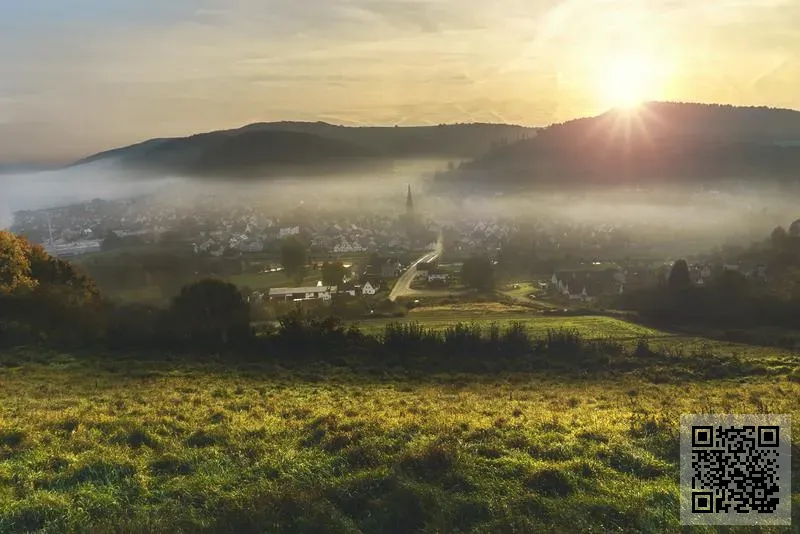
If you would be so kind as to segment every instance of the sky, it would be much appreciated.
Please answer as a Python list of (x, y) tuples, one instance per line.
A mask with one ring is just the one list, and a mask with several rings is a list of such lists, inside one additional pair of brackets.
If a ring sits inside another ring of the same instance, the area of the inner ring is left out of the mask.
[(507, 122), (538, 126), (602, 112), (613, 105), (646, 99), (800, 108), (800, 3), (795, 0), (503, 0), (155, 0), (0, 0), (0, 163), (70, 161), (98, 151), (154, 137), (177, 136), (269, 120), (319, 120), (343, 124), (435, 124), (445, 122)]

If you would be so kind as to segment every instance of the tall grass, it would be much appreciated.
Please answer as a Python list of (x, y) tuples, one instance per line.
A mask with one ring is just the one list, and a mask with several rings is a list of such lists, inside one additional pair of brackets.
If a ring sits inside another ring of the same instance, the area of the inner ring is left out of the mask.
[[(0, 353), (0, 532), (354, 532), (377, 533), (444, 532), (678, 532), (678, 422), (681, 413), (695, 411), (750, 413), (766, 410), (798, 416), (799, 383), (789, 380), (793, 367), (768, 376), (748, 375), (746, 379), (700, 378), (675, 384), (652, 382), (639, 366), (616, 378), (593, 372), (576, 377), (539, 371), (484, 375), (452, 371), (427, 374), (384, 367), (378, 376), (324, 364), (308, 364), (293, 370), (267, 363), (170, 361), (56, 353), (30, 353), (26, 350)], [(586, 341), (568, 331), (556, 331), (529, 344), (527, 358), (552, 357), (549, 351), (586, 356), (616, 351), (613, 341)], [(442, 347), (478, 344), (478, 329), (466, 325), (434, 338), (415, 328), (393, 331), (412, 346), (422, 339), (435, 344), (437, 357), (449, 358)], [(634, 356), (630, 347), (618, 357), (678, 372), (683, 360), (700, 360), (705, 367), (731, 361), (687, 353), (679, 359), (663, 359), (655, 348), (650, 356)], [(480, 329), (480, 343), (490, 347), (525, 340), (519, 330)], [(797, 477), (792, 482), (796, 517), (800, 496)], [(754, 363), (742, 356), (741, 365)], [(764, 528), (765, 533), (787, 531)]]

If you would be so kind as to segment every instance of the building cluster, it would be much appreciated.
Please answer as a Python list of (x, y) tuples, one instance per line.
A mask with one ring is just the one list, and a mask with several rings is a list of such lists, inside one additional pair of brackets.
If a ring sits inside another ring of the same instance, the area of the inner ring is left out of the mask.
[[(351, 214), (310, 212), (301, 208), (278, 210), (262, 210), (244, 205), (218, 204), (199, 198), (192, 204), (160, 202), (151, 196), (133, 199), (114, 201), (98, 200), (45, 210), (16, 212), (12, 230), (36, 242), (45, 244), (54, 251), (91, 251), (100, 249), (105, 238), (112, 236), (148, 243), (166, 240), (182, 244), (198, 254), (221, 256), (227, 252), (247, 254), (276, 250), (282, 239), (301, 235), (309, 240), (312, 254), (395, 253), (428, 246), (429, 243), (409, 234), (403, 220), (386, 215), (374, 215), (355, 210)], [(438, 229), (431, 223), (425, 223), (423, 236), (434, 242)]]
[(584, 302), (591, 302), (601, 296), (623, 293), (626, 280), (626, 274), (622, 269), (612, 268), (596, 269), (569, 270), (555, 272), (550, 279), (550, 286), (552, 292), (570, 300), (576, 300)]
[(261, 303), (266, 300), (272, 301), (297, 302), (316, 300), (327, 302), (331, 301), (334, 295), (365, 296), (374, 296), (386, 288), (380, 284), (371, 282), (367, 280), (363, 284), (347, 283), (340, 285), (326, 286), (320, 283), (316, 286), (300, 287), (279, 287), (266, 290), (256, 290), (249, 297), (251, 303)]

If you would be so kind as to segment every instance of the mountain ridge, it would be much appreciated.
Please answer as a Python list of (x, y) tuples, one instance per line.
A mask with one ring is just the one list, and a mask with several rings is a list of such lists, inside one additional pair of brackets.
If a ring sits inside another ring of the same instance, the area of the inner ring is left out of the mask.
[(437, 174), (438, 185), (488, 185), (499, 190), (544, 184), (646, 184), (652, 181), (702, 182), (727, 178), (736, 179), (757, 176), (782, 181), (800, 179), (800, 111), (762, 107), (739, 107), (726, 105), (657, 102), (646, 104), (635, 110), (611, 110), (596, 116), (576, 119), (544, 128), (536, 137), (501, 146), (453, 171)]
[[(287, 162), (286, 153), (294, 154), (293, 164), (299, 167), (310, 161), (341, 160), (342, 153), (355, 163), (359, 161), (373, 164), (376, 159), (445, 158), (470, 158), (485, 152), (500, 142), (535, 134), (536, 129), (513, 125), (483, 123), (402, 127), (360, 126), (352, 127), (319, 122), (282, 121), (263, 123), (252, 123), (237, 128), (199, 133), (184, 137), (156, 138), (98, 153), (74, 162), (71, 166), (100, 162), (115, 162), (128, 169), (150, 172), (175, 172), (185, 174), (205, 173), (211, 168), (222, 174), (240, 174), (242, 160), (249, 160), (248, 168), (258, 164), (265, 167)], [(225, 166), (218, 163), (211, 154), (222, 149), (226, 145)], [(270, 143), (282, 147), (280, 151), (271, 148)], [(259, 162), (258, 154), (264, 156)]]

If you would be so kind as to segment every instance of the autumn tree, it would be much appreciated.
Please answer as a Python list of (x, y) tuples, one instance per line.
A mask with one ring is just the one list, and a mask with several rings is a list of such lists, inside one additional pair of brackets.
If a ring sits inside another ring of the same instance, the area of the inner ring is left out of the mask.
[(40, 338), (70, 342), (80, 342), (101, 337), (105, 331), (106, 305), (93, 281), (65, 261), (51, 256), (40, 245), (32, 245), (23, 238), (4, 232), (0, 232), (0, 268), (3, 272), (3, 292), (6, 296), (6, 301), (3, 305), (4, 319), (25, 325)]
[(0, 231), (0, 295), (10, 295), (25, 290), (30, 290), (36, 287), (36, 282), (31, 273), (31, 263), (30, 259), (31, 247), (27, 240), (7, 231)]

